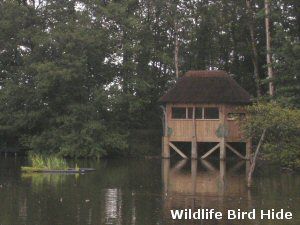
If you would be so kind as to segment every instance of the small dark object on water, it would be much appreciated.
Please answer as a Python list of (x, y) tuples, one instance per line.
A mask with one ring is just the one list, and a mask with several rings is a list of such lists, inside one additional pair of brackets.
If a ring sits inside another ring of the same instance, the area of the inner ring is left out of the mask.
[(95, 171), (95, 169), (91, 168), (82, 168), (78, 169), (72, 168), (70, 168), (66, 170), (44, 170), (38, 171), (36, 172), (47, 173), (83, 173)]
[(22, 167), (22, 171), (25, 172), (43, 173), (65, 173), (69, 174), (76, 173), (85, 173), (95, 171), (95, 169), (93, 168), (70, 168), (66, 170), (58, 170), (44, 169), (40, 169), (29, 167)]

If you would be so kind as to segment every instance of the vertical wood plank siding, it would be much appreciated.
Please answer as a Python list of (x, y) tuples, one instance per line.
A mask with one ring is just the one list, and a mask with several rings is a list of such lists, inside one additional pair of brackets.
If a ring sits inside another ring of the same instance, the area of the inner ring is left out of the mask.
[(197, 142), (219, 142), (221, 139), (217, 137), (216, 132), (219, 126), (223, 123), (221, 119), (225, 115), (225, 124), (229, 131), (229, 135), (226, 139), (227, 141), (232, 142), (236, 141), (237, 142), (242, 141), (243, 137), (242, 133), (240, 129), (238, 120), (228, 120), (227, 117), (228, 113), (244, 112), (244, 110), (240, 107), (222, 104), (167, 104), (167, 113), (168, 127), (172, 129), (172, 132), (170, 136), (170, 141), (192, 141), (192, 137), (194, 132), (193, 119), (172, 119), (172, 107), (219, 107), (219, 120), (196, 120), (196, 126)]

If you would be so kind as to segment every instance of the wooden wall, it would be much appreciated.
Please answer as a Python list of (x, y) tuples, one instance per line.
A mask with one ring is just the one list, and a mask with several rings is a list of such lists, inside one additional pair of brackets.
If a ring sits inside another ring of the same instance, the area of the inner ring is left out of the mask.
[[(226, 139), (226, 141), (231, 142), (238, 142), (243, 140), (243, 136), (240, 130), (238, 120), (228, 120), (227, 115), (229, 113), (235, 113), (245, 111), (239, 106), (223, 105), (211, 104), (167, 104), (166, 110), (167, 114), (167, 119), (168, 127), (172, 129), (172, 132), (170, 136), (170, 141), (191, 141), (196, 129), (197, 142), (219, 142), (221, 139), (217, 137), (216, 132), (218, 128), (221, 124), (225, 124), (229, 131), (229, 135)], [(173, 106), (178, 107), (218, 107), (220, 119), (212, 119), (200, 120), (196, 119), (194, 124), (193, 119), (172, 119), (171, 114), (171, 109)]]

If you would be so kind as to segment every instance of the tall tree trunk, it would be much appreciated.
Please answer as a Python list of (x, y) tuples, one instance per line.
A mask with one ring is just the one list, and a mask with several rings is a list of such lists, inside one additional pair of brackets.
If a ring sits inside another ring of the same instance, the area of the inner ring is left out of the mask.
[(256, 164), (257, 159), (261, 146), (263, 143), (265, 138), (266, 130), (267, 129), (264, 129), (259, 142), (253, 157), (251, 160), (251, 164), (247, 179), (247, 187), (249, 187), (249, 189), (252, 185), (252, 180), (253, 174)]
[(179, 77), (179, 63), (178, 56), (179, 52), (179, 48), (178, 31), (177, 22), (175, 19), (174, 26), (174, 40), (175, 38), (174, 43), (175, 41), (174, 46), (174, 62), (176, 78), (178, 79)]
[(265, 22), (266, 40), (267, 59), (268, 76), (269, 82), (269, 92), (270, 96), (273, 96), (274, 94), (274, 88), (273, 79), (274, 77), (272, 65), (271, 44), (270, 25), (270, 18), (269, 20), (270, 14), (270, 4), (269, 0), (265, 0)]
[(256, 84), (256, 89), (257, 97), (261, 97), (260, 84), (259, 66), (258, 63), (258, 55), (256, 43), (256, 36), (254, 26), (254, 12), (253, 12), (251, 4), (252, 0), (246, 0), (247, 11), (248, 17), (249, 18), (248, 25), (250, 33), (251, 41), (252, 55), (252, 59), (254, 70), (254, 76)]

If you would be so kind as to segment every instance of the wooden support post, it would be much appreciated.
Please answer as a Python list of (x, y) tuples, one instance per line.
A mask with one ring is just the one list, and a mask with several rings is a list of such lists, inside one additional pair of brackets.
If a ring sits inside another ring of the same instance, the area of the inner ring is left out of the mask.
[(238, 161), (237, 164), (236, 164), (232, 167), (231, 167), (229, 171), (228, 169), (228, 173), (235, 173), (236, 172), (244, 165), (245, 161)]
[(197, 159), (198, 156), (197, 151), (197, 143), (195, 139), (193, 139), (191, 145), (191, 158), (193, 159)]
[(220, 144), (217, 144), (216, 146), (211, 149), (205, 154), (201, 157), (201, 159), (205, 159), (207, 157), (215, 151), (216, 151), (216, 149), (220, 147)]
[(230, 149), (228, 150), (230, 150), (234, 153), (239, 157), (242, 159), (246, 159), (243, 155), (238, 152), (239, 151), (235, 149), (227, 143), (224, 145)]
[(189, 158), (180, 150), (172, 143), (170, 141), (169, 144), (179, 155), (185, 159)]
[(201, 160), (201, 163), (209, 172), (214, 173), (218, 172), (218, 170), (209, 162), (205, 160)]
[(197, 128), (195, 118), (195, 107), (193, 107), (193, 134), (191, 146), (191, 157), (192, 159), (196, 159), (198, 158), (197, 145)]
[(225, 119), (226, 111), (224, 104), (221, 108), (221, 112), (220, 117), (221, 124), (223, 127), (223, 132), (220, 133), (222, 133), (221, 137), (220, 146), (220, 160), (225, 160), (226, 158), (226, 147), (225, 143), (226, 145), (225, 137), (227, 136), (226, 134), (227, 120)]
[[(192, 195), (194, 196), (196, 195), (197, 187), (197, 169), (198, 161), (196, 160), (192, 160), (191, 163), (191, 171), (192, 187)], [(195, 203), (196, 203), (195, 198), (192, 198), (192, 202), (191, 207), (194, 212), (196, 206)]]
[(169, 142), (169, 138), (166, 136), (165, 135), (162, 139), (162, 157), (165, 158), (170, 158), (170, 151)]
[(193, 196), (196, 192), (196, 188), (197, 184), (196, 185), (197, 171), (197, 167), (198, 161), (193, 160), (192, 162), (191, 160), (191, 172), (193, 192), (192, 191)]
[(220, 160), (225, 160), (226, 158), (226, 151), (225, 140), (226, 139), (222, 138), (220, 144)]
[(168, 191), (169, 178), (170, 168), (170, 159), (162, 159), (162, 170), (163, 186), (164, 194), (167, 195)]
[(249, 139), (246, 143), (246, 154), (245, 158), (246, 160), (250, 160), (250, 159), (252, 152), (252, 141), (250, 140)]
[(224, 195), (225, 191), (226, 183), (226, 161), (222, 160), (220, 162), (220, 175), (219, 180), (220, 178), (219, 183), (219, 191), (221, 195)]
[(172, 173), (180, 171), (186, 164), (187, 163), (187, 159), (183, 159), (181, 160), (178, 162), (177, 162), (175, 166), (170, 170)]

